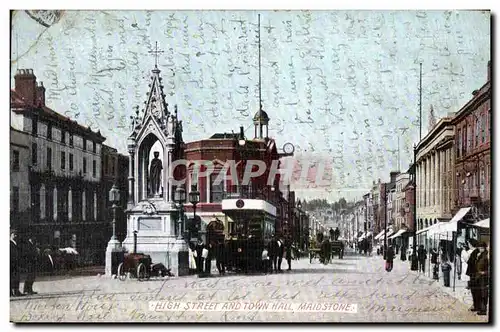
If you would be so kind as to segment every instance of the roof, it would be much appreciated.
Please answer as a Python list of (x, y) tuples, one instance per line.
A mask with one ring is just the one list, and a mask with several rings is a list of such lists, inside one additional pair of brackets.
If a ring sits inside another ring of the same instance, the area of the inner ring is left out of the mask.
[(231, 140), (237, 139), (239, 138), (239, 134), (231, 133), (216, 133), (209, 138), (210, 139), (233, 139)]
[(14, 112), (22, 114), (30, 114), (39, 111), (38, 115), (45, 117), (54, 121), (72, 128), (76, 132), (90, 136), (94, 136), (95, 139), (102, 142), (106, 140), (106, 138), (102, 136), (99, 130), (95, 132), (90, 129), (90, 127), (86, 127), (80, 124), (76, 121), (71, 119), (56, 112), (50, 108), (44, 105), (37, 106), (28, 104), (16, 91), (11, 89), (11, 107)]
[(265, 122), (269, 122), (269, 117), (267, 113), (261, 109), (260, 110), (256, 112), (253, 118), (254, 123), (255, 122), (260, 121)]

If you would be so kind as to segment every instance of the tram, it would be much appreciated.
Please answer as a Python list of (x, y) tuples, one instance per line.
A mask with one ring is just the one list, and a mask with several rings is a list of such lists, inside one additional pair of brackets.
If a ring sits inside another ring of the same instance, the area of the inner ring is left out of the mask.
[(261, 258), (264, 247), (269, 244), (275, 231), (276, 209), (274, 206), (265, 201), (254, 199), (236, 200), (231, 199), (222, 201), (222, 211), (233, 220), (234, 224), (233, 231), (226, 243), (227, 261), (226, 263), (229, 270), (246, 273), (261, 270), (262, 264)]

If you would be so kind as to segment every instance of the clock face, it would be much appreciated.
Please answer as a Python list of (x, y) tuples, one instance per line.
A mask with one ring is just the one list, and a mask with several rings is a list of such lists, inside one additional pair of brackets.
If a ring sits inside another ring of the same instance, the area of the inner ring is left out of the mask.
[(244, 206), (244, 201), (240, 199), (239, 198), (236, 202), (236, 206), (239, 208), (243, 208)]
[(290, 154), (294, 152), (294, 147), (292, 143), (286, 143), (283, 147), (283, 149), (285, 153)]

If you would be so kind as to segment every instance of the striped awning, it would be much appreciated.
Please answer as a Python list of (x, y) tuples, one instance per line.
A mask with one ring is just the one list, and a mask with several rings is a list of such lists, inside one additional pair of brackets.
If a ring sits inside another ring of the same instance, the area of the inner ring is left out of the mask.
[(400, 230), (390, 237), (389, 238), (389, 239), (393, 239), (398, 237), (402, 235), (404, 233), (408, 231), (405, 229), (400, 229)]

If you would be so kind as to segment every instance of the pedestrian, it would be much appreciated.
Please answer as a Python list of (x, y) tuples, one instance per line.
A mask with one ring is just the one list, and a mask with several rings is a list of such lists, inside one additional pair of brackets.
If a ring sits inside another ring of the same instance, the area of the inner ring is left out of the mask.
[(390, 245), (386, 252), (386, 264), (385, 268), (387, 272), (391, 272), (393, 268), (393, 262), (395, 255), (394, 249), (392, 245)]
[(479, 298), (478, 286), (476, 276), (476, 266), (477, 258), (479, 254), (479, 251), (477, 247), (478, 244), (476, 240), (470, 238), (469, 243), (469, 247), (472, 250), (469, 256), (467, 263), (467, 269), (466, 274), (469, 278), (468, 286), (471, 292), (472, 297), (473, 301), (473, 305), (469, 309), (469, 311), (479, 311), (479, 305), (480, 307)]
[(24, 293), (30, 295), (39, 294), (33, 290), (33, 285), (36, 277), (36, 273), (38, 266), (38, 262), (39, 250), (36, 246), (34, 242), (32, 237), (28, 236), (27, 241), (25, 241), (23, 251), (22, 249), (24, 261), (23, 262), (25, 267), (27, 271), (27, 275), (26, 279), (24, 283)]
[(426, 263), (427, 255), (425, 249), (423, 245), (420, 245), (418, 250), (417, 253), (417, 257), (419, 265), (419, 271), (423, 273), (425, 273), (425, 261)]
[(10, 234), (10, 296), (23, 296), (26, 294), (21, 293), (19, 289), (20, 279), (20, 266), (21, 250), (17, 242), (18, 233), (16, 229), (11, 229)]
[(277, 264), (278, 262), (277, 268), (278, 266), (278, 271), (280, 272), (282, 271), (281, 266), (283, 259), (283, 258), (285, 251), (284, 241), (281, 239), (280, 239), (276, 242), (278, 242), (278, 258), (277, 256), (278, 261)]
[(189, 245), (189, 274), (192, 275), (196, 273), (197, 269), (197, 263), (196, 265), (197, 258), (196, 245), (195, 247), (194, 243), (190, 242)]
[(272, 271), (272, 268), (270, 260), (267, 246), (264, 246), (261, 257), (262, 264), (262, 268), (265, 274), (267, 274), (269, 271), (270, 266)]
[(461, 244), (458, 245), (456, 249), (455, 255), (457, 274), (458, 280), (461, 280), (462, 269), (462, 265), (461, 254), (463, 249)]
[(225, 275), (225, 249), (226, 251), (225, 246), (223, 241), (219, 241), (216, 248), (216, 266), (220, 275)]
[(286, 243), (286, 258), (288, 266), (288, 267), (289, 272), (291, 270), (292, 252), (292, 248), (290, 240), (287, 240)]
[(439, 256), (438, 252), (436, 248), (433, 248), (431, 251), (430, 255), (431, 257), (431, 264), (433, 264), (433, 279), (438, 280), (439, 278), (439, 271), (438, 256)]
[(278, 250), (279, 252), (278, 242), (275, 236), (273, 235), (269, 244), (269, 254), (271, 262), (271, 274), (273, 270), (276, 272), (278, 271), (278, 263), (277, 265), (278, 259)]
[(204, 260), (202, 254), (203, 254), (203, 250), (205, 247), (203, 243), (202, 239), (198, 239), (197, 245), (195, 247), (196, 263), (197, 271), (198, 275), (199, 275), (203, 274)]
[(402, 245), (401, 248), (400, 252), (401, 251), (400, 257), (401, 261), (406, 261), (407, 257), (406, 256), (406, 250), (407, 250), (405, 245)]
[(203, 250), (202, 255), (205, 261), (205, 273), (207, 276), (211, 275), (211, 262), (214, 256), (214, 254), (215, 246), (213, 242), (210, 242), (208, 246)]
[(486, 243), (481, 242), (477, 245), (479, 254), (477, 256), (475, 270), (475, 284), (477, 291), (477, 315), (486, 315), (487, 313), (488, 296), (489, 272), (489, 263), (487, 247)]

